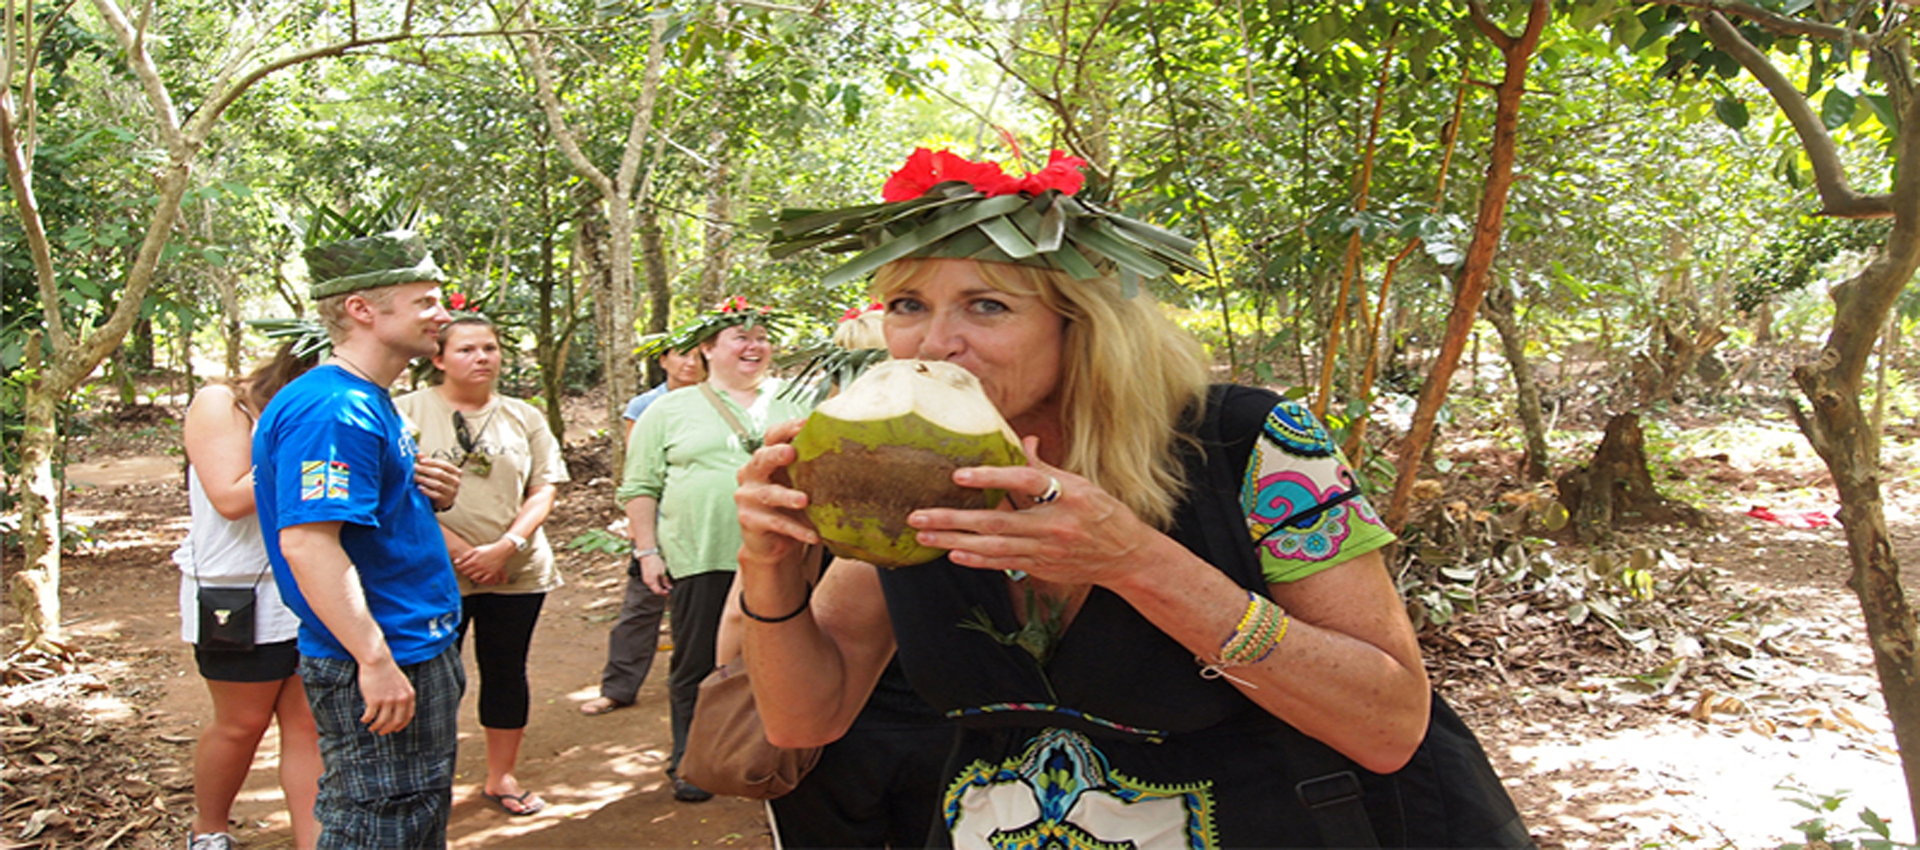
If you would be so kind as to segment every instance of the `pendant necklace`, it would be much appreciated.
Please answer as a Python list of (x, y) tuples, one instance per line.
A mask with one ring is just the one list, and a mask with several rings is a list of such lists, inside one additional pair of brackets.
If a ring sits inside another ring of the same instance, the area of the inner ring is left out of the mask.
[(379, 384), (369, 373), (350, 360), (342, 353), (335, 351), (332, 356), (344, 366), (348, 368), (358, 376), (372, 383)]

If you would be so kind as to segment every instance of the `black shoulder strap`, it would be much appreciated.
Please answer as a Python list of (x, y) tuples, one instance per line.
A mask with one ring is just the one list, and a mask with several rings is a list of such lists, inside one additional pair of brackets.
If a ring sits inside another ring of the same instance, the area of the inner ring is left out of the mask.
[[(1268, 590), (1253, 541), (1249, 537), (1239, 499), (1244, 475), (1269, 411), (1280, 400), (1270, 393), (1231, 385), (1215, 385), (1210, 388), (1206, 413), (1198, 431), (1204, 450), (1203, 474), (1191, 476), (1195, 508), (1213, 516), (1202, 522), (1212, 562), (1249, 590), (1267, 595)], [(1366, 806), (1366, 794), (1355, 762), (1289, 728), (1290, 740), (1298, 738), (1298, 746), (1290, 746), (1286, 765), (1280, 767), (1296, 778), (1294, 789), (1302, 804), (1310, 811), (1319, 834), (1319, 847), (1368, 848), (1381, 847)]]

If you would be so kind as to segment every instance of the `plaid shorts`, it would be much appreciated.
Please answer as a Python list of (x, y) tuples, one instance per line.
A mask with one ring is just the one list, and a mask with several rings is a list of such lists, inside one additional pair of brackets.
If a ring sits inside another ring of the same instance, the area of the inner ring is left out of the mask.
[(366, 708), (358, 684), (358, 667), (354, 661), (302, 656), (299, 668), (318, 728), (324, 769), (315, 810), (322, 831), (319, 848), (444, 848), (457, 746), (457, 709), (465, 688), (465, 675), (456, 646), (430, 660), (401, 668), (415, 689), (416, 714), (402, 730), (382, 737), (371, 734), (360, 719)]

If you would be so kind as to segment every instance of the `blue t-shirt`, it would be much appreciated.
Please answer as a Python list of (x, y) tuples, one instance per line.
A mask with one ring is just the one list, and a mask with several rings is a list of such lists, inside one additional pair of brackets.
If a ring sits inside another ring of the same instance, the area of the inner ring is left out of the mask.
[(279, 530), (296, 525), (340, 521), (340, 544), (354, 564), (369, 609), (398, 664), (409, 665), (435, 658), (454, 642), (462, 602), (447, 549), (429, 501), (414, 482), (416, 445), (386, 390), (335, 365), (315, 368), (284, 387), (263, 412), (254, 433), (253, 451), (256, 505), (269, 558), (285, 603), (301, 618), (298, 645), (302, 655), (354, 660), (308, 605), (281, 552)]
[(667, 392), (666, 383), (656, 385), (645, 392), (632, 398), (627, 405), (623, 413), (623, 418), (629, 422), (637, 421), (648, 406)]

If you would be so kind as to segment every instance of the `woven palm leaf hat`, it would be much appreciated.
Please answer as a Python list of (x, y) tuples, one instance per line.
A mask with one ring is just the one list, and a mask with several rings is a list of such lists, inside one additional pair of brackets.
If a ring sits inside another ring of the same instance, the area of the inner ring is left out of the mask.
[(1177, 269), (1205, 272), (1205, 266), (1191, 254), (1198, 243), (1159, 227), (1113, 212), (1092, 199), (1075, 196), (1084, 185), (1083, 160), (1053, 149), (1044, 168), (1023, 176), (1009, 175), (999, 163), (972, 161), (946, 150), (916, 149), (884, 185), (882, 203), (832, 210), (784, 209), (755, 223), (770, 234), (770, 256), (779, 259), (812, 248), (829, 253), (861, 252), (823, 278), (822, 284), (830, 287), (861, 279), (888, 262), (911, 257), (962, 258), (1056, 269), (1082, 281), (1117, 277), (1127, 298), (1136, 294), (1140, 281), (1160, 278)]
[(782, 334), (793, 322), (792, 314), (765, 306), (752, 305), (744, 296), (735, 295), (722, 301), (711, 310), (704, 311), (667, 332), (644, 337), (634, 352), (643, 357), (657, 356), (670, 350), (684, 353), (690, 351), (728, 327), (766, 327), (771, 334)]
[(314, 300), (380, 287), (415, 282), (439, 282), (445, 279), (420, 234), (411, 230), (399, 229), (362, 237), (314, 245), (303, 251), (311, 279), (310, 294)]
[(403, 193), (394, 193), (374, 203), (357, 203), (340, 210), (318, 205), (304, 227), (297, 227), (308, 246), (302, 254), (309, 270), (311, 298), (317, 300), (363, 290), (412, 282), (440, 282), (446, 279), (414, 225), (422, 213), (418, 202)]

